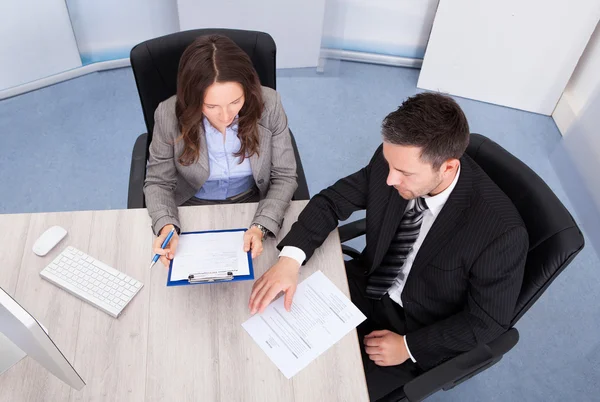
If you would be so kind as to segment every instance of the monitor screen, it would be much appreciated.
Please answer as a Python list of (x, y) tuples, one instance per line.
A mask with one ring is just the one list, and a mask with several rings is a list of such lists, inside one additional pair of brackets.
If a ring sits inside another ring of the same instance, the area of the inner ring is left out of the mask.
[(3, 335), (23, 352), (36, 361), (55, 376), (73, 388), (79, 390), (86, 384), (52, 340), (40, 323), (31, 315), (13, 298), (0, 287), (0, 331)]

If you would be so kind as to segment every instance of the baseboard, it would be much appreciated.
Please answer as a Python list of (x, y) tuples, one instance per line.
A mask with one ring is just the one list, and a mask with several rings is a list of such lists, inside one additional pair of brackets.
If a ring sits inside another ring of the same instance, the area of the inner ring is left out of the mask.
[(556, 106), (552, 114), (552, 118), (553, 118), (560, 132), (564, 136), (568, 131), (568, 130), (577, 118), (577, 115), (572, 104), (572, 101), (567, 93), (563, 93)]
[(366, 63), (415, 68), (421, 68), (423, 60), (421, 59), (403, 57), (361, 52), (326, 48), (322, 48), (320, 55), (320, 59), (333, 59)]
[[(130, 66), (130, 60), (127, 58), (122, 59), (93, 63), (34, 81), (0, 91), (0, 100), (12, 97), (84, 75), (95, 72), (112, 69)], [(341, 60), (395, 66), (414, 68), (421, 68), (423, 60), (419, 59), (352, 51), (325, 48), (321, 49), (320, 62), (326, 58)]]
[(82, 76), (91, 73), (106, 70), (130, 66), (130, 61), (127, 57), (123, 59), (113, 60), (103, 62), (93, 63), (47, 77), (31, 82), (0, 91), (0, 100), (8, 98), (45, 87), (64, 81)]

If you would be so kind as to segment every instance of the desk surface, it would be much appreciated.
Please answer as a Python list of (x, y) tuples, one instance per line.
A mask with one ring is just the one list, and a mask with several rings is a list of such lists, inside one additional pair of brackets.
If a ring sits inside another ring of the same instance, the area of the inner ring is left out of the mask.
[[(153, 236), (146, 210), (125, 210), (32, 214), (0, 215), (0, 242), (4, 249), (0, 271), (0, 286), (15, 298), (47, 328), (53, 340), (78, 371), (87, 384), (81, 391), (75, 391), (48, 373), (32, 359), (25, 358), (0, 377), (0, 401), (245, 401), (368, 401), (368, 397), (356, 332), (350, 333), (289, 381), (285, 378), (240, 325), (250, 317), (247, 305), (253, 281), (166, 288), (167, 271), (160, 263), (148, 271)], [(71, 245), (143, 282), (144, 286), (117, 320), (42, 279), (38, 274), (66, 245)], [(257, 204), (237, 204), (179, 208), (183, 231), (247, 227), (251, 222)], [(335, 230), (300, 273), (300, 281), (320, 269), (348, 296), (348, 288), (337, 231)], [(61, 225), (69, 231), (67, 237), (45, 257), (39, 258), (30, 250), (37, 237), (51, 225)], [(264, 253), (254, 261), (257, 278), (273, 264), (277, 257), (276, 239), (266, 240)], [(286, 216), (280, 238), (287, 232), (307, 202), (293, 202)]]

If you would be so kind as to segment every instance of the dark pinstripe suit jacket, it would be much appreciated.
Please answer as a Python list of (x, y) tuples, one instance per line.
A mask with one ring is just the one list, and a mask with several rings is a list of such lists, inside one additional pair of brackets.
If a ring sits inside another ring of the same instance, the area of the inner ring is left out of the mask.
[[(427, 235), (415, 259), (402, 294), (407, 330), (407, 343), (419, 366), (426, 370), (460, 353), (474, 348), (477, 344), (490, 342), (509, 328), (522, 282), (528, 245), (527, 231), (513, 204), (470, 157), (464, 155), (461, 159), (461, 172), (457, 184)], [(354, 211), (366, 209), (366, 244), (361, 260), (367, 276), (377, 269), (389, 246), (408, 202), (401, 198), (397, 191), (385, 183), (389, 168), (379, 147), (368, 166), (338, 182), (314, 196), (278, 247), (289, 245), (301, 248), (309, 258), (341, 220), (347, 219)]]

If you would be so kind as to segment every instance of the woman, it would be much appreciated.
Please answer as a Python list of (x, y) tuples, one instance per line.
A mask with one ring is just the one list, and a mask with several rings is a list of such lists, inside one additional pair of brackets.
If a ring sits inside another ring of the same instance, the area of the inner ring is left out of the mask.
[[(155, 111), (155, 121), (144, 190), (146, 202), (154, 233), (158, 235), (153, 244), (153, 253), (161, 254), (161, 261), (166, 267), (175, 254), (180, 226), (177, 207), (181, 205), (200, 205), (243, 202), (260, 202), (249, 230), (244, 235), (244, 251), (251, 250), (253, 259), (262, 252), (262, 240), (268, 233), (276, 235), (296, 187), (296, 164), (286, 117), (278, 93), (270, 88), (262, 87), (248, 55), (227, 37), (216, 35), (199, 37), (184, 51), (179, 64), (177, 94), (161, 103)], [(177, 232), (163, 251), (160, 246), (173, 227)]]

